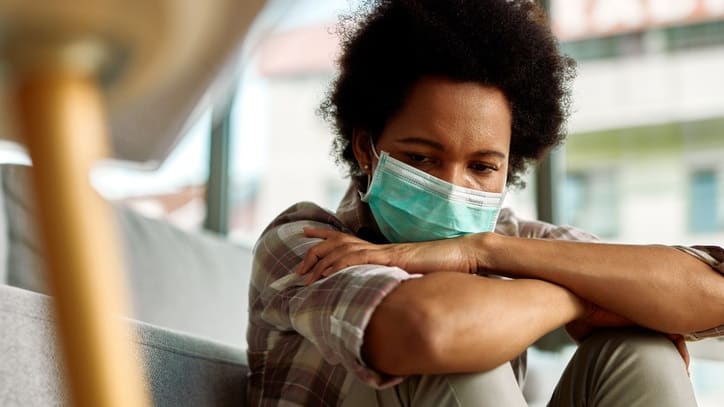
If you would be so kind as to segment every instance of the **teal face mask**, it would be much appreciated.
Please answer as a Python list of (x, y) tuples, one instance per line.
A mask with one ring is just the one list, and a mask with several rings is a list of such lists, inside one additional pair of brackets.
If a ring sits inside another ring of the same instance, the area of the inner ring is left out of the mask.
[(452, 238), (468, 234), (493, 231), (505, 194), (485, 192), (453, 185), (393, 158), (383, 151), (367, 191), (362, 197), (362, 201), (367, 202), (381, 232), (392, 243), (428, 241)]

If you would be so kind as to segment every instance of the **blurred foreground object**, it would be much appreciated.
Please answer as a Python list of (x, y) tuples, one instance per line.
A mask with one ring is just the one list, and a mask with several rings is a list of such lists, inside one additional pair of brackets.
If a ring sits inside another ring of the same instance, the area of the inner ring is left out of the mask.
[(235, 74), (243, 37), (265, 0), (213, 0), (200, 3), (188, 0), (123, 1), (117, 0), (66, 0), (50, 2), (35, 0), (0, 0), (0, 135), (25, 145), (34, 164), (34, 182), (41, 233), (48, 259), (48, 282), (53, 295), (72, 404), (80, 406), (139, 406), (150, 405), (136, 353), (118, 316), (127, 314), (126, 289), (121, 277), (121, 263), (110, 208), (89, 185), (89, 172), (95, 162), (111, 156), (107, 143), (109, 127), (115, 158), (147, 163), (162, 160), (194, 117), (219, 94), (224, 79)]

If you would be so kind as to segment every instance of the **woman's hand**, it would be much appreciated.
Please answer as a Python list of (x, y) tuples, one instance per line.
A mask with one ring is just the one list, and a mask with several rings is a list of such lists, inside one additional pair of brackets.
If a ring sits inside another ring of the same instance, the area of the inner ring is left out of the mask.
[(415, 243), (385, 244), (373, 244), (352, 235), (328, 229), (307, 227), (303, 230), (307, 237), (324, 239), (320, 243), (310, 249), (297, 270), (298, 274), (305, 276), (304, 283), (309, 284), (350, 266), (366, 264), (373, 264), (398, 267), (410, 273), (426, 273), (442, 271), (450, 271), (472, 273), (477, 270), (473, 242), (469, 236), (444, 240)]
[(575, 342), (580, 343), (594, 332), (598, 328), (624, 327), (631, 326), (636, 326), (636, 324), (624, 317), (599, 307), (594, 304), (588, 303), (588, 310), (584, 316), (569, 323), (565, 327), (567, 332)]

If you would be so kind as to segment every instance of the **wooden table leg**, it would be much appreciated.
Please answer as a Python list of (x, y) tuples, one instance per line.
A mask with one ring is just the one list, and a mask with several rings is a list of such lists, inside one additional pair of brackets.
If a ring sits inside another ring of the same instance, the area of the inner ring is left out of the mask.
[(15, 100), (17, 127), (28, 148), (33, 163), (34, 183), (40, 230), (45, 249), (49, 287), (54, 298), (61, 347), (73, 405), (84, 407), (127, 406), (149, 406), (143, 374), (130, 332), (119, 316), (128, 315), (126, 293), (113, 217), (110, 206), (91, 188), (89, 177), (90, 168), (99, 159), (107, 156), (107, 127), (103, 95), (94, 79), (76, 72), (42, 72), (16, 76)]

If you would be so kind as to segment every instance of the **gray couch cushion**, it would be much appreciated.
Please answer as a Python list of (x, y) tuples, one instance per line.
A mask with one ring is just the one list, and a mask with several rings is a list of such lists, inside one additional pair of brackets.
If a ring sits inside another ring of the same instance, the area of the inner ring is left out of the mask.
[[(0, 188), (0, 284), (7, 284), (7, 266), (8, 244), (8, 238), (7, 236), (8, 232), (4, 198), (2, 188)], [(1, 175), (2, 167), (0, 164), (0, 177)]]
[(11, 285), (47, 294), (47, 288), (41, 270), (42, 265), (40, 251), (35, 231), (34, 213), (30, 180), (27, 167), (12, 165), (1, 165), (0, 170), (2, 178), (2, 196), (4, 210), (3, 217), (7, 222), (6, 228), (7, 244), (7, 257), (6, 261), (7, 273), (6, 282)]
[[(142, 321), (208, 338), (244, 348), (248, 303), (247, 295), (251, 264), (250, 249), (237, 246), (210, 235), (184, 232), (166, 223), (143, 217), (127, 209), (114, 207), (125, 255), (126, 271), (133, 309), (132, 317)], [(29, 167), (6, 165), (2, 167), (2, 187), (5, 197), (5, 208), (8, 221), (9, 255), (7, 264), (8, 284), (42, 293), (48, 293), (42, 269), (44, 257), (36, 233), (34, 204), (30, 188)]]
[[(126, 320), (135, 334), (133, 338), (138, 344), (143, 356), (144, 364), (155, 406), (243, 406), (245, 402), (246, 358), (243, 350), (189, 336), (136, 321)], [(66, 404), (65, 387), (61, 381), (60, 365), (54, 345), (54, 329), (50, 316), (51, 300), (48, 296), (0, 284), (0, 406), (9, 407), (57, 406)]]
[(64, 405), (64, 386), (59, 381), (59, 366), (54, 339), (54, 329), (49, 317), (48, 298), (42, 295), (0, 284), (0, 406), (53, 406)]
[(243, 406), (246, 401), (246, 384), (248, 371), (246, 354), (244, 350), (219, 343), (164, 329), (137, 321), (135, 325), (139, 345), (144, 356), (144, 365), (153, 396), (154, 406)]
[(240, 347), (245, 347), (248, 302), (247, 298), (251, 264), (251, 251), (212, 236), (187, 233), (165, 223), (142, 217), (127, 209), (118, 209), (116, 213), (123, 236), (127, 269), (133, 300), (135, 318), (154, 324), (206, 337)]

